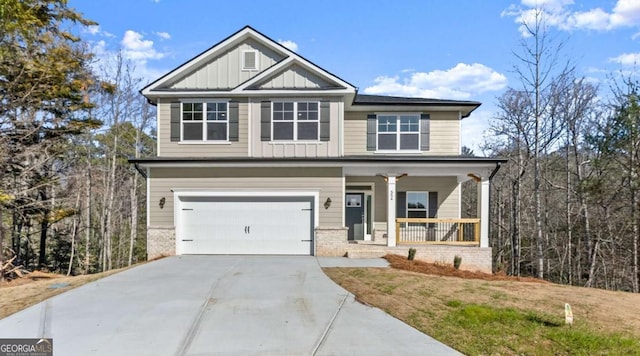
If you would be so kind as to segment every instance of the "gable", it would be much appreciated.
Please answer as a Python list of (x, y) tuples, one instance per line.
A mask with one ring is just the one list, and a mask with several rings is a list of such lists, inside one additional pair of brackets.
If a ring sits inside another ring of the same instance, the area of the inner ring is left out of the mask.
[(345, 88), (324, 78), (310, 70), (296, 63), (276, 73), (268, 78), (257, 83), (247, 89), (326, 89)]
[[(285, 58), (285, 55), (281, 54), (251, 38), (248, 38), (238, 44), (224, 51), (210, 60), (192, 69), (176, 78), (162, 87), (163, 89), (186, 90), (231, 90), (246, 81)], [(254, 70), (242, 70), (242, 61), (243, 51), (257, 51), (257, 68)]]
[[(154, 104), (160, 98), (174, 98), (185, 94), (194, 95), (201, 93), (228, 93), (234, 95), (242, 94), (247, 89), (259, 90), (263, 84), (264, 89), (290, 86), (296, 88), (326, 92), (353, 94), (357, 90), (353, 85), (305, 59), (296, 53), (250, 27), (246, 27), (237, 32), (144, 87), (140, 92)], [(244, 62), (257, 65), (243, 67)], [(300, 68), (292, 67), (296, 63)], [(248, 57), (242, 54), (251, 53)]]

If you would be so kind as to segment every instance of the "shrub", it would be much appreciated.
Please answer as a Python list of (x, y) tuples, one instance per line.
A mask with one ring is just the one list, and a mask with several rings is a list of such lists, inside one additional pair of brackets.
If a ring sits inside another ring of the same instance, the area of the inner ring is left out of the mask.
[(461, 264), (461, 260), (462, 260), (461, 256), (457, 255), (454, 257), (454, 261), (453, 264), (455, 269), (458, 270)]
[(414, 260), (416, 252), (417, 252), (415, 248), (410, 248), (408, 252), (408, 260)]

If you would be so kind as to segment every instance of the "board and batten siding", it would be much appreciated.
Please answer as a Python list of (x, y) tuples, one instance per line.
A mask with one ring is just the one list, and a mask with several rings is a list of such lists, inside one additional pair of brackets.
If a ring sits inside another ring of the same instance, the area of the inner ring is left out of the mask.
[[(252, 106), (250, 111), (252, 116), (251, 135), (253, 137), (251, 157), (264, 158), (287, 158), (291, 157), (304, 158), (338, 157), (340, 150), (340, 128), (339, 122), (343, 105), (341, 98), (331, 98), (326, 100), (330, 100), (330, 137), (329, 141), (261, 141), (261, 100), (255, 99), (248, 104)], [(304, 97), (297, 98), (288, 97), (284, 98), (270, 98), (273, 100), (311, 100)], [(325, 99), (312, 98), (312, 100), (325, 100)]]
[(218, 157), (222, 156), (233, 157), (248, 157), (248, 104), (246, 99), (239, 99), (238, 111), (239, 110), (238, 142), (211, 143), (204, 142), (172, 142), (170, 139), (170, 125), (171, 117), (170, 102), (160, 101), (157, 106), (158, 124), (158, 155), (161, 157)]
[[(185, 75), (180, 78), (176, 79), (170, 87), (172, 89), (207, 89), (211, 90), (216, 89), (221, 90), (234, 88), (268, 68), (284, 58), (283, 55), (274, 51), (252, 39), (248, 39), (237, 46), (231, 48), (214, 58), (206, 64)], [(259, 66), (257, 70), (242, 70), (242, 53), (246, 50), (258, 50)]]
[[(456, 177), (416, 177), (408, 176), (397, 181), (396, 191), (400, 192), (413, 191), (426, 191), (438, 193), (438, 205), (437, 218), (460, 218), (460, 212), (459, 202), (460, 196), (460, 188)], [(382, 177), (377, 176), (375, 177), (346, 177), (346, 185), (361, 185), (365, 183), (374, 183), (374, 223), (386, 223), (387, 219), (387, 186)]]
[[(421, 152), (422, 155), (458, 155), (460, 150), (460, 122), (457, 112), (428, 112), (430, 115), (430, 146), (428, 151)], [(367, 112), (345, 112), (344, 129), (344, 155), (371, 155), (376, 153), (373, 151), (367, 151)]]
[[(228, 191), (237, 190), (274, 190), (296, 190), (319, 191), (319, 219), (318, 226), (335, 227), (343, 227), (342, 207), (344, 198), (342, 184), (341, 169), (337, 168), (221, 168), (154, 168), (150, 170), (149, 189), (149, 216), (148, 227), (157, 228), (174, 228), (174, 199), (172, 189), (224, 190)], [(326, 210), (323, 205), (327, 198), (331, 198), (332, 205)], [(163, 197), (165, 201), (164, 209), (159, 207), (159, 202)]]
[(313, 89), (324, 88), (332, 86), (330, 83), (304, 68), (296, 64), (294, 64), (272, 78), (259, 86), (260, 89)]

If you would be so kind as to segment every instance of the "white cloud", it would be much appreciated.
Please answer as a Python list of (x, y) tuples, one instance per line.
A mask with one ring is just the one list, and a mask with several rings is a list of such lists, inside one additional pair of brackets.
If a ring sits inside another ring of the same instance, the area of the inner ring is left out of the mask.
[(606, 31), (622, 27), (640, 27), (640, 1), (636, 0), (618, 0), (613, 8), (609, 11), (599, 7), (594, 8), (583, 11), (572, 11), (571, 6), (575, 4), (573, 0), (521, 0), (521, 6), (511, 5), (502, 12), (501, 16), (514, 17), (516, 23), (521, 24), (519, 29), (524, 38), (529, 35), (526, 30), (525, 24), (532, 24), (535, 19), (536, 12), (541, 11), (547, 26), (555, 27), (561, 30), (567, 31), (580, 30), (591, 30)]
[(105, 41), (103, 40), (99, 40), (101, 41), (93, 42), (91, 44), (91, 52), (96, 55), (94, 56), (100, 57), (104, 56), (107, 52), (106, 46), (107, 46)]
[(565, 26), (567, 30), (574, 28), (578, 29), (582, 28), (586, 29), (601, 30), (606, 30), (611, 28), (611, 15), (600, 8), (596, 8), (585, 12), (578, 12), (571, 14)]
[(279, 38), (278, 43), (280, 44), (292, 51), (295, 52), (299, 51), (298, 50), (298, 45), (294, 41), (288, 40), (280, 40)]
[(164, 40), (168, 40), (171, 39), (171, 35), (167, 32), (155, 32), (153, 33), (159, 37)]
[(159, 59), (164, 58), (165, 54), (157, 51), (153, 48), (154, 42), (150, 40), (144, 40), (142, 34), (132, 30), (127, 30), (121, 42), (122, 47), (125, 58), (144, 63), (149, 59)]
[(100, 26), (98, 25), (88, 25), (90, 26), (85, 26), (82, 30), (82, 32), (91, 34), (92, 35), (96, 35), (100, 33)]
[(447, 70), (436, 70), (429, 72), (412, 72), (408, 77), (392, 76), (380, 76), (374, 79), (375, 85), (365, 88), (363, 93), (394, 95), (412, 97), (443, 98), (448, 99), (468, 99), (479, 94), (490, 91), (499, 91), (507, 86), (507, 77), (484, 65), (476, 63), (472, 64), (459, 63), (454, 67)]
[(616, 57), (609, 58), (609, 62), (614, 62), (620, 64), (624, 66), (632, 66), (640, 64), (640, 52), (638, 53), (624, 53)]
[(611, 20), (613, 25), (620, 26), (636, 26), (640, 25), (640, 2), (636, 0), (618, 0), (616, 6), (614, 7)]

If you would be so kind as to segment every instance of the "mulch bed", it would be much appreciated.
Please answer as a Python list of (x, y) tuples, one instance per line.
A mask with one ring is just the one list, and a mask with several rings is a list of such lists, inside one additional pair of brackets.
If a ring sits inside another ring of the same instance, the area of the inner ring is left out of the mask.
[(417, 260), (408, 260), (406, 256), (387, 254), (384, 258), (389, 262), (391, 267), (398, 269), (414, 272), (432, 275), (463, 278), (468, 279), (477, 279), (493, 281), (514, 281), (540, 283), (550, 283), (546, 281), (530, 277), (522, 277), (510, 276), (503, 274), (490, 274), (477, 271), (475, 272), (463, 270), (458, 270), (450, 265), (435, 264)]

